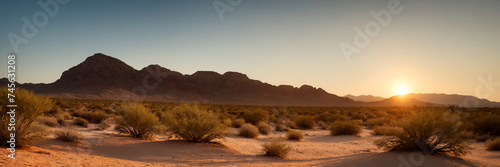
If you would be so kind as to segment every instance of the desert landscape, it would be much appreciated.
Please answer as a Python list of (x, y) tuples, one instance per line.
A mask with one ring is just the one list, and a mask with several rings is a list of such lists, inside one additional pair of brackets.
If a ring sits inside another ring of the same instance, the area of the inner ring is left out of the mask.
[(403, 1), (399, 0), (213, 0), (209, 1), (191, 0), (145, 1), (123, 0), (40, 0), (36, 1), (0, 1), (0, 90), (0, 167), (38, 166), (42, 167), (161, 166), (220, 166), (279, 167), (284, 166), (355, 167), (500, 167), (500, 49), (498, 45), (500, 37), (500, 1), (436, 0)]

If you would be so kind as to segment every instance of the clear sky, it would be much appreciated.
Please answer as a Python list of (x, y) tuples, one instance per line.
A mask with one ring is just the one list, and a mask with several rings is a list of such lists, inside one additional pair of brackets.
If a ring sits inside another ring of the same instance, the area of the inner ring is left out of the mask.
[[(53, 83), (64, 71), (81, 62), (87, 57), (99, 52), (118, 58), (135, 68), (140, 69), (150, 64), (156, 64), (186, 74), (191, 74), (199, 70), (207, 70), (219, 72), (236, 71), (247, 74), (250, 78), (276, 85), (285, 84), (296, 86), (308, 84), (342, 96), (348, 94), (358, 95), (365, 94), (387, 97), (394, 95), (401, 89), (417, 93), (439, 93), (472, 95), (500, 102), (500, 85), (481, 86), (480, 76), (487, 80), (490, 73), (494, 82), (500, 81), (500, 0), (441, 0), (400, 0), (400, 13), (391, 14), (391, 20), (370, 38), (370, 42), (347, 60), (339, 45), (344, 42), (353, 46), (357, 26), (364, 32), (366, 25), (376, 20), (369, 11), (388, 11), (389, 0), (347, 0), (343, 1), (325, 0), (242, 0), (241, 4), (231, 4), (226, 0), (219, 0), (221, 4), (228, 5), (233, 10), (222, 13), (223, 21), (219, 16), (212, 0), (133, 1), (129, 0), (73, 0), (59, 7), (59, 11), (52, 17), (48, 16), (47, 24), (39, 28), (26, 44), (19, 44), (17, 67), (19, 83)], [(0, 54), (4, 55), (0, 64), (1, 78), (6, 76), (6, 56), (14, 51), (7, 34), (12, 33), (23, 36), (23, 17), (32, 22), (34, 14), (45, 11), (33, 0), (9, 0), (0, 2)], [(44, 17), (37, 17), (41, 22)]]

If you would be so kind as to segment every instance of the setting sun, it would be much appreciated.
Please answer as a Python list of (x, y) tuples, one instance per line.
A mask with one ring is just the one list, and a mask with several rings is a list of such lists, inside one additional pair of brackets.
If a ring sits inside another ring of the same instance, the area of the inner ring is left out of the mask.
[(404, 95), (408, 93), (408, 91), (406, 87), (401, 86), (399, 87), (398, 87), (396, 91), (397, 95)]

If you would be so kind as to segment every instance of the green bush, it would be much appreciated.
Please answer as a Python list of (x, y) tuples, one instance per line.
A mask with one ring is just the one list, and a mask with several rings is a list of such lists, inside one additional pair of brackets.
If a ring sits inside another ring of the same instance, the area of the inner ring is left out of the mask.
[(251, 138), (255, 138), (259, 135), (259, 131), (258, 128), (251, 124), (247, 124), (249, 123), (245, 124), (240, 128), (239, 133), (240, 136)]
[(373, 130), (372, 134), (375, 135), (392, 136), (394, 136), (402, 130), (399, 128), (385, 125), (383, 126), (375, 126), (373, 129)]
[(338, 121), (331, 123), (331, 124), (329, 128), (332, 136), (333, 135), (359, 135), (357, 134), (361, 133), (362, 127), (357, 123), (353, 121)]
[(261, 109), (257, 109), (255, 110), (249, 110), (244, 113), (243, 118), (246, 122), (256, 125), (259, 122), (265, 122), (268, 120), (269, 116), (268, 112), (265, 110)]
[(485, 146), (486, 144), (486, 149), (490, 151), (500, 151), (500, 138), (496, 138), (492, 140), (493, 139), (491, 139), (487, 141), (486, 140)]
[[(31, 92), (23, 89), (16, 88), (13, 94), (15, 97), (17, 107), (15, 109), (15, 118), (16, 120), (15, 131), (16, 148), (26, 147), (31, 145), (38, 140), (43, 138), (46, 133), (42, 133), (42, 131), (35, 131), (41, 127), (33, 126), (33, 122), (35, 121), (37, 117), (51, 109), (53, 104), (48, 98), (37, 96)], [(8, 112), (13, 108), (9, 108), (6, 106), (11, 104), (7, 101), (8, 97), (9, 91), (6, 87), (0, 88), (0, 103), (1, 107), (0, 118), (0, 140), (4, 144), (0, 144), (1, 145), (9, 147), (9, 143), (5, 142), (10, 140), (10, 133), (14, 131), (9, 131), (9, 125), (11, 117)]]
[(313, 116), (299, 115), (301, 116), (297, 116), (294, 120), (297, 126), (302, 129), (312, 129), (315, 125), (315, 121)]
[(287, 132), (286, 135), (289, 140), (297, 140), (299, 141), (304, 139), (304, 137), (302, 131), (298, 130), (291, 130)]
[(77, 118), (74, 119), (73, 124), (76, 125), (84, 127), (88, 127), (88, 121), (85, 119), (77, 117)]
[(291, 150), (291, 147), (282, 140), (280, 139), (274, 138), (270, 140), (272, 141), (263, 144), (263, 151), (264, 151), (266, 156), (271, 156), (276, 157), (285, 158)]
[(466, 137), (465, 138), (459, 126), (461, 125), (460, 116), (456, 114), (446, 114), (441, 110), (427, 110), (415, 113), (400, 123), (401, 124), (402, 131), (393, 136), (374, 140), (375, 145), (389, 151), (420, 151), (431, 155), (436, 153), (441, 154), (450, 154), (456, 156), (464, 155), (468, 153), (471, 148), (465, 141)]
[(195, 104), (194, 105), (184, 104), (174, 108), (167, 114), (165, 119), (167, 127), (175, 134), (181, 137), (190, 142), (209, 142), (215, 139), (219, 139), (224, 138), (227, 133), (227, 126), (223, 124), (216, 114), (210, 111)]
[(80, 132), (78, 132), (75, 128), (71, 127), (64, 127), (55, 131), (55, 133), (56, 139), (67, 142), (79, 142), (83, 137)]
[(126, 103), (121, 105), (118, 112), (122, 115), (121, 117), (116, 119), (117, 127), (120, 131), (130, 134), (133, 137), (140, 138), (144, 138), (149, 137), (156, 131), (159, 124), (159, 120), (157, 116), (151, 112), (141, 104), (137, 103)]
[(238, 119), (232, 120), (231, 124), (232, 122), (232, 127), (236, 128), (240, 128), (245, 122), (245, 120), (240, 118)]
[(264, 135), (268, 135), (271, 131), (271, 126), (264, 122), (259, 122), (257, 126), (259, 130), (260, 133)]

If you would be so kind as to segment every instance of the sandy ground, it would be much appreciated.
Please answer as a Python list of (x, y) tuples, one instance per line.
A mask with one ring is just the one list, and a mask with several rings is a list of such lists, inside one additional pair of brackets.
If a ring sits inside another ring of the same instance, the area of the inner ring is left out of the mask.
[(261, 144), (271, 137), (285, 136), (285, 132), (274, 132), (268, 136), (260, 136), (256, 139), (250, 139), (237, 136), (237, 129), (233, 129), (228, 137), (219, 144), (210, 144), (190, 143), (180, 140), (158, 140), (152, 141), (135, 139), (118, 134), (112, 130), (96, 131), (91, 128), (78, 128), (85, 134), (85, 139), (80, 143), (68, 143), (55, 140), (53, 135), (28, 149), (18, 149), (15, 160), (7, 158), (7, 150), (0, 151), (0, 166), (339, 166), (354, 167), (358, 166), (383, 167), (444, 166), (486, 166), (491, 167), (500, 166), (500, 152), (485, 151), (484, 143), (472, 143), (472, 154), (465, 156), (461, 159), (439, 156), (428, 156), (421, 153), (389, 153), (378, 149), (371, 143), (375, 137), (370, 134), (370, 130), (364, 129), (360, 136), (330, 136), (327, 130), (304, 130), (305, 141), (287, 141), (293, 149), (286, 159), (282, 159), (263, 156)]

